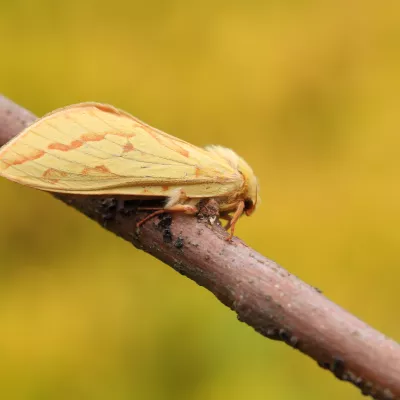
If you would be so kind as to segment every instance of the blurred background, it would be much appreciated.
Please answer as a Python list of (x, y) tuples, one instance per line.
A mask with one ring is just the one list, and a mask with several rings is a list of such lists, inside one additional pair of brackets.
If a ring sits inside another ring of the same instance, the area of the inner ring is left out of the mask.
[[(398, 313), (400, 268), (400, 156), (400, 2), (359, 0), (281, 1), (150, 1), (4, 0), (0, 6), (0, 92), (39, 115), (68, 104), (90, 100), (110, 103), (169, 133), (200, 146), (213, 143), (232, 147), (252, 165), (260, 180), (263, 202), (255, 216), (241, 220), (236, 233), (254, 248), (321, 290), (331, 299), (395, 340), (400, 340)], [(1, 179), (0, 239), (0, 399), (84, 399), (208, 399), (360, 399), (361, 395), (353, 386), (338, 381), (312, 361), (283, 344), (267, 340), (242, 323), (212, 295), (168, 267), (106, 231), (50, 196)]]

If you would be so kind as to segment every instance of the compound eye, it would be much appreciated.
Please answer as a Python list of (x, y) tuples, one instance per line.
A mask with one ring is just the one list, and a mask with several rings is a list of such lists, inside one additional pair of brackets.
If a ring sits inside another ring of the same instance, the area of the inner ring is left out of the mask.
[(253, 206), (253, 201), (250, 199), (246, 199), (244, 203), (245, 203), (245, 210), (251, 209)]
[(250, 215), (253, 212), (254, 208), (254, 204), (252, 200), (250, 199), (246, 199), (244, 202), (244, 210), (246, 214), (246, 215)]

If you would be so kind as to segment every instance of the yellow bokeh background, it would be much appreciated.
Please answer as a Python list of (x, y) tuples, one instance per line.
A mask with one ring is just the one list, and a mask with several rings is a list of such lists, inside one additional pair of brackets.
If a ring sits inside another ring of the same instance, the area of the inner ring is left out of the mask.
[[(274, 260), (377, 329), (399, 341), (400, 333), (398, 314), (400, 268), (400, 2), (392, 1), (355, 0), (217, 1), (102, 1), (4, 0), (0, 6), (0, 92), (39, 115), (68, 104), (90, 100), (110, 103), (165, 131), (197, 145), (218, 144), (233, 148), (252, 165), (260, 180), (263, 202), (255, 216), (241, 220), (236, 232), (251, 246)], [(283, 344), (267, 340), (242, 323), (212, 295), (168, 267), (106, 231), (50, 196), (0, 179), (0, 398), (9, 400), (78, 399), (208, 399), (358, 399), (362, 396), (353, 386), (338, 381), (312, 361)]]

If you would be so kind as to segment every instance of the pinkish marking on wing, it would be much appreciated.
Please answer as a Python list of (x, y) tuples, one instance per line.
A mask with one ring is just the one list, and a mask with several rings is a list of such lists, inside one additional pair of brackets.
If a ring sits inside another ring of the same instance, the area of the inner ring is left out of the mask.
[(80, 147), (84, 144), (84, 142), (80, 140), (73, 140), (69, 145), (67, 144), (57, 143), (53, 143), (49, 145), (48, 144), (48, 149), (53, 150), (55, 150), (64, 151), (64, 152), (76, 149)]
[(126, 152), (134, 151), (135, 148), (131, 142), (127, 142), (123, 147), (123, 153), (128, 153)]
[(33, 149), (26, 153), (27, 154), (22, 155), (14, 153), (11, 148), (11, 152), (7, 150), (3, 152), (3, 161), (2, 159), (3, 165), (6, 165), (5, 169), (9, 167), (14, 165), (18, 165), (22, 164), (26, 162), (35, 160), (45, 155), (45, 152), (42, 150)]
[(102, 175), (104, 174), (109, 175), (113, 175), (109, 169), (104, 165), (98, 165), (100, 166), (92, 167), (85, 167), (82, 171), (81, 173), (84, 175)]
[(105, 135), (105, 132), (104, 134), (90, 133), (86, 133), (88, 134), (83, 134), (80, 136), (81, 140), (85, 142), (96, 141), (100, 141), (104, 139)]
[(48, 168), (41, 176), (51, 183), (55, 184), (56, 183), (62, 178), (68, 175), (66, 172), (60, 171), (52, 168)]

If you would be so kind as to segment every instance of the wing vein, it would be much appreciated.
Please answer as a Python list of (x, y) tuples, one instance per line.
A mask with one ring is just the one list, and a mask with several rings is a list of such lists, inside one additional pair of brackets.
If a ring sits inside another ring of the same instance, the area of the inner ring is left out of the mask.
[[(143, 154), (152, 156), (160, 158), (169, 161), (179, 162), (178, 163), (190, 166), (197, 166), (194, 164), (186, 163), (182, 161), (173, 160), (173, 159), (164, 156), (156, 155), (155, 154), (146, 152), (140, 149), (134, 149), (136, 150)], [(100, 120), (111, 128), (119, 132), (122, 132), (122, 130), (116, 128), (107, 122), (102, 118), (100, 116), (94, 115), (92, 115), (96, 118)], [(114, 144), (118, 144), (107, 137), (104, 138), (104, 139)], [(79, 124), (77, 121), (72, 118), (71, 119), (75, 122)], [(88, 128), (84, 127), (81, 123), (81, 127), (82, 127), (86, 129)], [(160, 145), (158, 142), (156, 143)]]

